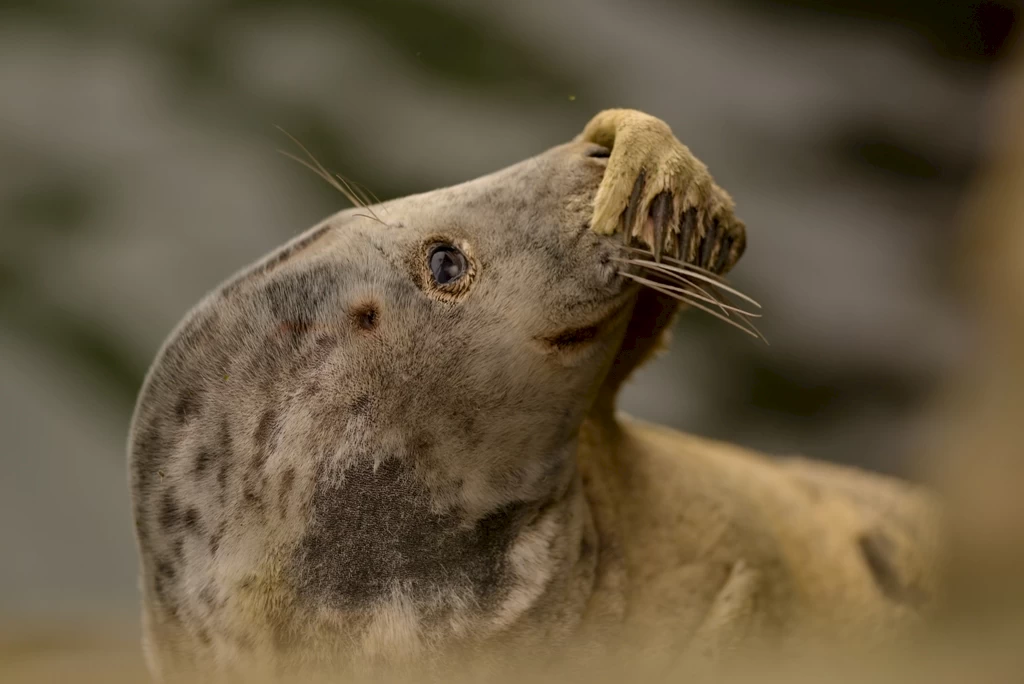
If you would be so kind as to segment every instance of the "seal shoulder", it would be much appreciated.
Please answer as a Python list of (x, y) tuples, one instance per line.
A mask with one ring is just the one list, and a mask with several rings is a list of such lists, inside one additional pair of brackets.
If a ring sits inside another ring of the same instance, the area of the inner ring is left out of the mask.
[(816, 498), (824, 496), (839, 499), (854, 510), (860, 523), (856, 543), (878, 586), (889, 600), (918, 609), (926, 608), (934, 602), (939, 592), (940, 579), (936, 559), (943, 555), (943, 540), (938, 532), (941, 528), (941, 509), (936, 497), (923, 487), (913, 483), (843, 465), (820, 462), (800, 457), (792, 457), (780, 460), (780, 466)]

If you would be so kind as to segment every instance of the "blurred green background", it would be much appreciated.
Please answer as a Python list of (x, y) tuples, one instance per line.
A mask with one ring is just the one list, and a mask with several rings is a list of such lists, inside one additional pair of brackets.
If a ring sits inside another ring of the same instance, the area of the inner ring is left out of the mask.
[(800, 453), (902, 474), (914, 452), (918, 417), (931, 384), (957, 361), (970, 334), (954, 296), (949, 270), (959, 256), (953, 233), (962, 194), (978, 161), (989, 78), (1018, 33), (1015, 1), (810, 0), (558, 0), (506, 3), (459, 0), (0, 0), (0, 555), (0, 617), (77, 617), (109, 612), (135, 618), (135, 565), (123, 450), (134, 396), (161, 341), (192, 304), (226, 276), (347, 203), (321, 180), (275, 152), (288, 144), (277, 125), (301, 139), (322, 162), (385, 199), (460, 182), (523, 159), (574, 136), (599, 108), (631, 106), (665, 118), (733, 195), (750, 234), (749, 249), (731, 279), (766, 306), (761, 328), (772, 344), (763, 346), (707, 316), (694, 313), (680, 320), (671, 352), (644, 369), (627, 389), (623, 409), (639, 416), (777, 453)]

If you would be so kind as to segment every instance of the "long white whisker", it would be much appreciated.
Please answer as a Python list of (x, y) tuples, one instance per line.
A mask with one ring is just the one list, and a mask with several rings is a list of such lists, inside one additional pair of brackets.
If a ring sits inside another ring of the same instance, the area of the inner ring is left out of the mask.
[(685, 294), (690, 297), (694, 297), (700, 300), (710, 303), (723, 309), (723, 313), (727, 315), (726, 310), (749, 317), (758, 318), (762, 317), (762, 314), (751, 312), (723, 302), (718, 299), (708, 296), (703, 296), (689, 289), (696, 286), (692, 283), (686, 282), (685, 286), (681, 285), (674, 285), (666, 283), (657, 283), (661, 286)]
[[(723, 318), (718, 313), (710, 310), (694, 301), (691, 296), (692, 294), (684, 288), (680, 288), (630, 274), (623, 273), (622, 275), (630, 277), (635, 281), (653, 288), (665, 294), (675, 297), (681, 301), (714, 315), (719, 318)], [(726, 320), (733, 325), (740, 327), (768, 344), (767, 340), (753, 322), (749, 320), (743, 311), (735, 310), (736, 315), (740, 317), (745, 325), (740, 325), (732, 320)]]
[(765, 344), (768, 345), (770, 344), (767, 339), (746, 316), (744, 313), (737, 312), (737, 316), (738, 316), (748, 325), (758, 333), (758, 335)]
[(356, 207), (363, 208), (363, 203), (355, 196), (351, 193), (327, 172), (289, 152), (282, 150), (277, 151), (287, 157), (311, 170), (327, 182), (338, 191), (350, 202)]
[(768, 342), (753, 325), (748, 322), (749, 328), (708, 307), (698, 303), (681, 293), (675, 292), (659, 283), (642, 277), (627, 273), (621, 273), (623, 276), (661, 293), (704, 311), (755, 338)]
[[(722, 311), (729, 316), (728, 309), (735, 309), (731, 306), (727, 304), (713, 293), (702, 287), (688, 277), (674, 272), (669, 272), (664, 274), (675, 282), (681, 283), (690, 288), (694, 289), (705, 296), (707, 301), (711, 302), (721, 307), (725, 306)], [(761, 316), (758, 314), (752, 314), (750, 315)]]
[[(710, 270), (704, 268), (670, 256), (663, 254), (661, 256), (662, 261), (667, 261), (675, 264), (680, 267), (700, 273), (704, 274), (717, 280), (722, 280), (722, 276)], [(653, 251), (633, 246), (626, 246), (628, 250), (649, 256), (653, 258)]]
[(619, 261), (625, 263), (644, 266), (665, 272), (676, 273), (701, 280), (732, 294), (750, 303), (759, 308), (762, 308), (759, 303), (747, 295), (719, 281), (701, 274), (665, 264), (639, 259), (620, 259), (612, 256), (613, 260)]
[[(647, 270), (656, 270), (658, 274), (671, 280), (688, 291), (691, 289), (696, 291), (703, 295), (702, 299), (716, 305), (728, 316), (730, 309), (738, 314), (745, 314), (755, 317), (760, 317), (762, 315), (740, 309), (730, 304), (722, 296), (715, 296), (718, 294), (702, 287), (691, 279), (689, 275), (685, 275), (675, 272), (669, 272), (659, 269), (649, 269)], [(645, 264), (645, 268), (652, 264)]]
[(354, 204), (359, 205), (360, 203), (350, 195), (340, 188), (333, 179), (332, 175), (300, 141), (294, 136), (289, 133), (280, 126), (275, 126), (279, 130), (295, 144), (305, 154), (315, 167), (303, 162), (295, 156), (285, 152), (282, 153), (305, 165), (310, 169), (315, 171), (338, 189)]
[(354, 195), (359, 197), (362, 207), (381, 223), (387, 225), (375, 215), (376, 214), (371, 207), (368, 199), (365, 194), (360, 191), (355, 183), (346, 179), (339, 174), (334, 174), (337, 179)]
[(387, 227), (391, 227), (383, 221), (378, 217), (374, 215), (365, 214), (361, 214), (357, 213), (352, 215), (355, 216), (369, 219), (375, 221)]
[(379, 219), (369, 205), (367, 198), (355, 190), (354, 184), (339, 174), (331, 174), (300, 141), (280, 126), (275, 126), (288, 138), (311, 160), (308, 162), (286, 151), (277, 150), (282, 154), (303, 165), (319, 175), (336, 189), (355, 206), (366, 209), (373, 217), (383, 225), (388, 225), (383, 221)]
[(352, 185), (361, 189), (363, 197), (367, 195), (373, 200), (373, 203), (380, 205), (381, 201), (377, 195), (371, 190), (366, 186), (361, 184), (354, 181), (349, 181)]

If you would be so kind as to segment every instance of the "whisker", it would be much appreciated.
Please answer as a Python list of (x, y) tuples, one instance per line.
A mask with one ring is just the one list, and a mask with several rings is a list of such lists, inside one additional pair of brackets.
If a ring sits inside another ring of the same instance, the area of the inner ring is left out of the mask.
[(300, 141), (294, 136), (289, 133), (280, 126), (275, 126), (287, 137), (304, 153), (312, 163), (312, 165), (286, 152), (280, 151), (285, 155), (301, 163), (314, 171), (342, 193), (349, 201), (358, 206), (362, 205), (355, 196), (340, 187), (334, 179), (332, 175)]
[(362, 208), (363, 204), (359, 200), (334, 178), (328, 173), (318, 168), (312, 164), (300, 158), (293, 154), (283, 150), (278, 150), (278, 152), (304, 166), (312, 171), (327, 182), (344, 196), (354, 206)]
[[(730, 316), (729, 309), (739, 313), (740, 311), (713, 294), (696, 283), (683, 276), (676, 274), (671, 274), (671, 277), (677, 282), (684, 283), (687, 288), (691, 288), (705, 296), (702, 298), (720, 307), (724, 314)], [(760, 317), (760, 314), (749, 313), (753, 316)]]
[(758, 307), (763, 308), (756, 300), (725, 283), (719, 275), (705, 276), (703, 273), (691, 270), (691, 265), (686, 264), (686, 268), (673, 266), (642, 259), (619, 260), (668, 273), (676, 274), (689, 278), (695, 278), (726, 291)]
[(737, 316), (738, 316), (749, 326), (756, 331), (761, 340), (767, 345), (770, 344), (767, 339), (746, 316), (742, 313), (737, 312)]
[(627, 273), (620, 272), (621, 275), (649, 288), (662, 293), (679, 301), (699, 309), (725, 322), (730, 325), (755, 338), (765, 339), (753, 325), (748, 323), (749, 328), (734, 320), (708, 307), (693, 301), (683, 293), (675, 292), (659, 283), (642, 277)]
[(360, 186), (354, 182), (345, 178), (340, 174), (335, 173), (335, 177), (349, 189), (349, 191), (358, 197), (363, 207), (370, 211), (371, 202)]
[[(661, 258), (661, 262), (657, 261), (653, 263), (669, 262), (684, 270), (705, 275), (713, 279), (718, 283), (723, 284), (726, 282), (723, 275), (680, 259), (662, 254)], [(654, 258), (654, 252), (650, 250), (630, 245), (626, 245), (627, 249)], [(735, 294), (740, 295), (737, 291)], [(757, 303), (752, 301), (751, 303)]]
[[(687, 289), (691, 288), (704, 295), (704, 300), (717, 305), (728, 317), (730, 308), (738, 313), (742, 310), (735, 308), (714, 293), (702, 287), (688, 277), (675, 272), (665, 272), (656, 268), (656, 264), (645, 264), (645, 266), (650, 266), (649, 270), (657, 270), (659, 274), (672, 280), (677, 283), (679, 283)], [(742, 311), (744, 313), (756, 317), (760, 317), (760, 314)]]
[(353, 214), (353, 216), (365, 218), (375, 221), (387, 227), (391, 227), (387, 224), (382, 220), (378, 217), (374, 215), (362, 214)]
[(378, 221), (384, 225), (388, 225), (378, 218), (375, 212), (370, 208), (368, 200), (354, 189), (352, 183), (339, 174), (331, 174), (300, 141), (280, 126), (275, 126), (288, 138), (309, 158), (309, 162), (283, 150), (277, 150), (282, 154), (303, 165), (321, 177), (336, 189), (350, 202), (356, 207), (365, 209)]
[(334, 174), (352, 193), (358, 196), (362, 203), (362, 207), (368, 212), (379, 222), (383, 225), (388, 225), (378, 217), (372, 208), (369, 199), (361, 186), (353, 181), (346, 179), (339, 174)]
[(655, 264), (645, 264), (650, 271), (655, 271), (654, 275), (670, 278), (672, 282), (655, 281), (660, 285), (686, 294), (719, 307), (727, 317), (730, 311), (749, 317), (760, 318), (763, 314), (750, 311), (736, 306), (713, 293), (701, 287), (686, 276), (674, 272), (664, 273), (657, 269)]
[[(748, 318), (761, 318), (762, 314), (750, 312), (735, 306), (731, 305), (713, 297), (709, 298), (701, 296), (691, 290), (692, 283), (687, 286), (681, 286), (655, 281), (653, 281), (661, 287), (677, 293), (683, 294), (689, 298), (695, 298), (699, 300), (704, 301), (719, 307), (724, 315), (729, 316), (729, 312), (732, 312), (743, 318), (750, 325), (754, 325)], [(643, 276), (633, 276), (639, 278)]]
[[(673, 263), (680, 267), (700, 273), (704, 274), (717, 280), (722, 280), (722, 276), (710, 270), (667, 255), (663, 253), (660, 260)], [(653, 258), (654, 254), (651, 250), (628, 245), (626, 248), (631, 251), (646, 255)]]
[(728, 292), (750, 303), (759, 308), (763, 308), (757, 301), (720, 281), (700, 273), (692, 272), (678, 267), (670, 266), (666, 264), (639, 259), (623, 259), (612, 257), (613, 260), (663, 271), (676, 273), (703, 281)]
[(699, 295), (698, 293), (692, 291), (690, 287), (695, 287), (692, 283), (687, 283), (688, 287), (675, 285), (653, 281), (658, 283), (661, 286), (685, 294), (689, 297), (694, 297), (700, 300), (705, 301), (721, 308), (727, 316), (729, 311), (748, 317), (759, 318), (764, 315), (762, 314), (751, 312), (729, 304), (713, 297)]
[(366, 186), (361, 184), (354, 181), (349, 181), (352, 185), (360, 189), (363, 196), (369, 196), (369, 198), (372, 198), (375, 204), (382, 204), (378, 196), (371, 190)]

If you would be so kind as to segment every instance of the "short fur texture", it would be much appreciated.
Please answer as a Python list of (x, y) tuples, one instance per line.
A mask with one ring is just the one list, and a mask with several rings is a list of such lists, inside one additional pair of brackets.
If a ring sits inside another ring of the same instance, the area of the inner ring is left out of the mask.
[[(934, 589), (936, 511), (926, 496), (897, 481), (804, 462), (781, 463), (732, 447), (635, 421), (614, 412), (617, 388), (657, 345), (677, 312), (678, 302), (623, 278), (615, 261), (626, 253), (620, 232), (724, 273), (741, 257), (746, 236), (728, 197), (663, 122), (630, 109), (599, 113), (577, 140), (473, 182), (335, 215), (226, 282), (202, 301), (173, 332), (149, 372), (133, 420), (129, 449), (147, 649), (152, 669), (161, 675), (375, 671), (379, 667), (411, 667), (423, 673), (468, 653), (492, 664), (511, 653), (540, 658), (640, 640), (648, 650), (713, 658), (742, 643), (806, 633), (843, 638), (902, 621), (927, 606)], [(426, 264), (432, 245), (451, 244), (466, 254), (470, 268), (456, 282), (438, 286)]]

